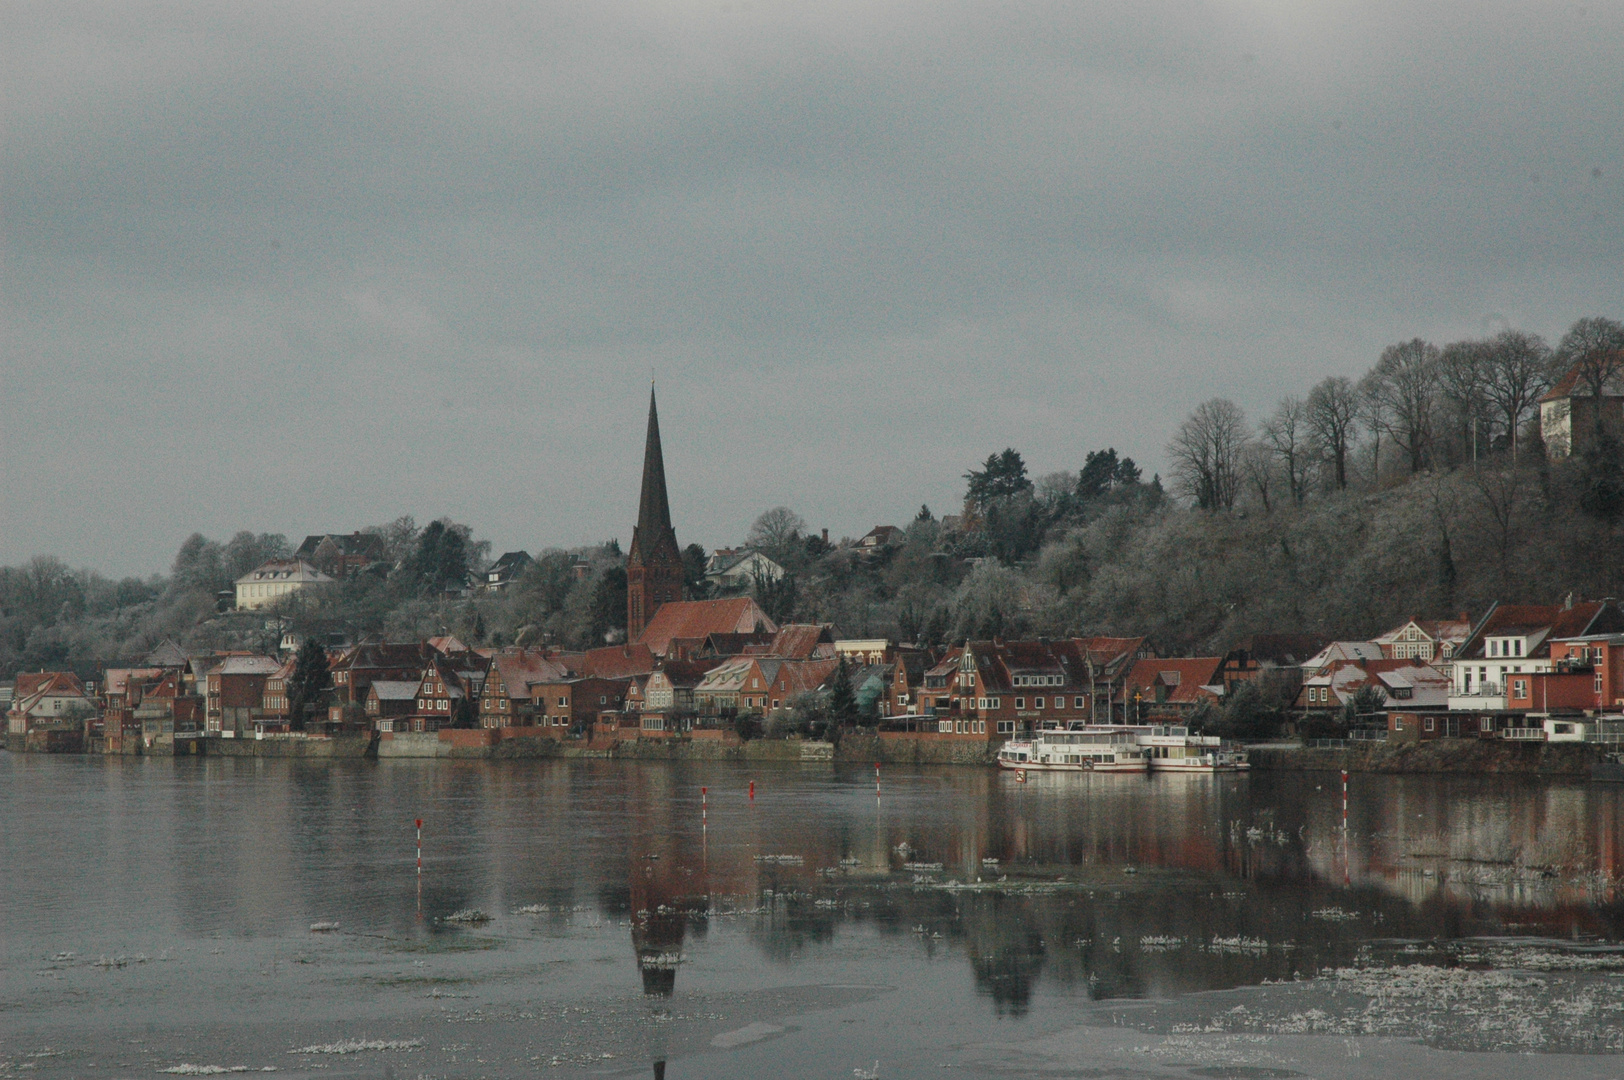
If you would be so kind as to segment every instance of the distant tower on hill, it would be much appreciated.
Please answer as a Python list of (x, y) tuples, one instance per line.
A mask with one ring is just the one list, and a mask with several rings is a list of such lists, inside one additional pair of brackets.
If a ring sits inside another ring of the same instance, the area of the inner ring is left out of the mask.
[(654, 392), (652, 386), (638, 518), (627, 559), (627, 641), (636, 641), (661, 604), (683, 599), (684, 565), (671, 522)]

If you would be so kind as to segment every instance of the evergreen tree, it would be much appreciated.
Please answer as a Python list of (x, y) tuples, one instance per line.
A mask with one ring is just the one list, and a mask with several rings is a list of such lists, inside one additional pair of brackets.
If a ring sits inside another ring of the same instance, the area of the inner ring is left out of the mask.
[(841, 725), (855, 723), (859, 714), (858, 704), (852, 683), (850, 667), (846, 659), (842, 656), (833, 675), (830, 689), (828, 710), (830, 718), (836, 725)]
[(304, 730), (308, 713), (324, 704), (332, 684), (326, 651), (314, 636), (306, 639), (298, 652), (294, 670), (287, 684), (290, 726), (294, 730)]
[(964, 475), (968, 483), (966, 501), (974, 510), (981, 511), (996, 500), (1031, 491), (1034, 485), (1027, 477), (1027, 468), (1021, 455), (1011, 447), (1002, 452), (988, 456), (981, 470), (972, 470)]

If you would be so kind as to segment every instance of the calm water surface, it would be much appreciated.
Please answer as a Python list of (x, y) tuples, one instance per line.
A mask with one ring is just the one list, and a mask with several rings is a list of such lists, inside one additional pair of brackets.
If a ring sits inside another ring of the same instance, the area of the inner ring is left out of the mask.
[[(1618, 1076), (1624, 1068), (1624, 908), (1618, 904), (1624, 788), (1494, 778), (1354, 777), (1346, 832), (1335, 776), (1014, 777), (975, 769), (885, 769), (878, 796), (871, 768), (603, 762), (378, 762), (330, 764), (222, 759), (92, 759), (1, 755), (0, 1077), (208, 1075), (238, 1069), (324, 1077), (602, 1075), (851, 1077), (876, 1068), (879, 1076), (1324, 1076), (1341, 1075)], [(422, 877), (416, 873), (414, 819), (424, 819)]]

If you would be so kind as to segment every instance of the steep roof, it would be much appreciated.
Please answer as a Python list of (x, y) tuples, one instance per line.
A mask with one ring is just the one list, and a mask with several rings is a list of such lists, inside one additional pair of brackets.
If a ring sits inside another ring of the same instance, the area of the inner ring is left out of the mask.
[(1456, 659), (1480, 659), (1486, 656), (1486, 639), (1490, 637), (1522, 637), (1534, 639), (1527, 656), (1549, 657), (1551, 640), (1624, 630), (1624, 614), (1614, 603), (1590, 601), (1561, 605), (1494, 605), (1456, 654)]
[(673, 639), (702, 640), (712, 634), (776, 632), (777, 626), (750, 596), (706, 601), (679, 601), (666, 603), (661, 606), (639, 636), (636, 643), (645, 644), (655, 656), (666, 656)]
[(1200, 700), (1217, 698), (1217, 692), (1211, 688), (1221, 685), (1222, 656), (1198, 658), (1159, 658), (1138, 660), (1124, 681), (1123, 700), (1131, 701), (1135, 691), (1152, 691), (1158, 685), (1166, 687), (1165, 703), (1170, 704), (1192, 704)]
[(425, 659), (425, 646), (418, 642), (399, 643), (377, 642), (363, 642), (343, 650), (330, 664), (330, 671), (346, 670), (361, 671), (372, 669), (420, 668)]
[(807, 659), (812, 657), (820, 644), (829, 644), (832, 648), (833, 639), (830, 624), (789, 624), (779, 628), (765, 654), (769, 656), (785, 659)]
[[(1564, 374), (1539, 400), (1541, 404), (1565, 400), (1574, 397), (1591, 397), (1589, 385), (1581, 377), (1582, 364), (1575, 363)], [(1624, 351), (1616, 354), (1603, 385), (1604, 393), (1609, 397), (1624, 396)]]
[(1372, 641), (1334, 641), (1313, 656), (1303, 662), (1301, 666), (1307, 670), (1314, 670), (1338, 660), (1379, 660), (1384, 658), (1380, 645)]
[[(777, 670), (768, 676), (769, 685), (786, 699), (804, 693), (808, 693), (820, 689), (838, 669), (839, 661), (834, 659), (780, 661), (777, 665)], [(867, 667), (859, 669), (847, 669), (853, 673), (860, 670), (867, 672)]]
[(534, 683), (551, 683), (570, 677), (574, 672), (538, 650), (515, 649), (498, 651), (491, 659), (491, 668), (499, 674), (504, 694), (511, 700), (529, 700), (530, 686)]
[(579, 666), (582, 675), (615, 679), (647, 674), (654, 669), (654, 656), (646, 644), (635, 643), (607, 647), (586, 651)]
[(187, 662), (187, 656), (173, 640), (166, 638), (150, 652), (143, 662), (147, 665), (153, 667), (184, 667)]
[(638, 518), (628, 555), (628, 562), (634, 565), (647, 560), (657, 554), (679, 553), (671, 521), (654, 389), (651, 385), (651, 390)]

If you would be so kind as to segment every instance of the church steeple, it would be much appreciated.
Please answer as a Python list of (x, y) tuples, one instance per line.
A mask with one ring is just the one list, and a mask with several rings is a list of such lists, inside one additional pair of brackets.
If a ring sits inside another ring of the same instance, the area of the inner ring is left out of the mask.
[(640, 534), (646, 543), (652, 543), (654, 538), (672, 530), (654, 388), (651, 389), (638, 520), (633, 543)]
[(654, 389), (651, 385), (645, 453), (638, 517), (627, 559), (627, 641), (636, 641), (661, 604), (683, 599), (684, 568), (671, 521)]

